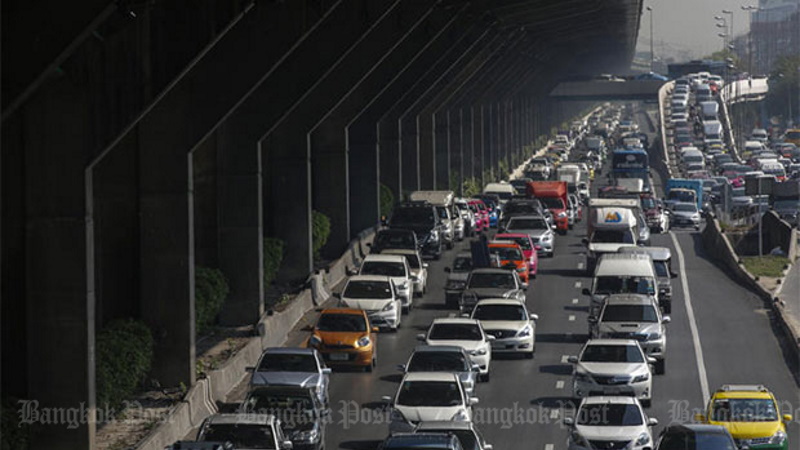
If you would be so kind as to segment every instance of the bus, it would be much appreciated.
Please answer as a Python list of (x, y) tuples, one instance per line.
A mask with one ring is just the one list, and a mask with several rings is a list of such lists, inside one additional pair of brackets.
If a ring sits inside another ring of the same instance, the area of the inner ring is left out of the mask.
[(619, 179), (632, 178), (641, 179), (643, 183), (644, 192), (649, 192), (651, 188), (649, 169), (649, 155), (644, 149), (618, 149), (613, 151), (611, 162), (611, 177), (614, 182)]

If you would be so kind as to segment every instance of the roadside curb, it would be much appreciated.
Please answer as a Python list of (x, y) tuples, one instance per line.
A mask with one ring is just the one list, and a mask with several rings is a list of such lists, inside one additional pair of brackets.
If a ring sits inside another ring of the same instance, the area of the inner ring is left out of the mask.
[(157, 426), (134, 447), (138, 450), (161, 450), (177, 441), (184, 439), (191, 430), (197, 427), (209, 416), (217, 412), (217, 402), (226, 402), (227, 394), (248, 376), (246, 368), (255, 365), (265, 348), (283, 345), (286, 341), (290, 332), (303, 318), (306, 313), (324, 302), (330, 295), (330, 288), (341, 282), (346, 276), (347, 268), (358, 265), (365, 254), (366, 243), (371, 241), (375, 232), (374, 227), (364, 231), (348, 245), (348, 249), (333, 263), (326, 269), (311, 274), (309, 278), (309, 287), (303, 290), (284, 311), (265, 314), (257, 324), (258, 336), (254, 337), (219, 369), (207, 372), (205, 378), (199, 379), (187, 392), (183, 400), (173, 407)]
[[(759, 283), (756, 276), (750, 273), (740, 262), (740, 258), (722, 231), (718, 219), (714, 218), (706, 221), (706, 226), (702, 233), (702, 239), (708, 253), (721, 262), (726, 269), (738, 280), (761, 298), (773, 311), (777, 324), (785, 335), (788, 349), (792, 354), (795, 372), (800, 364), (800, 324), (795, 323), (778, 296), (783, 282), (783, 280), (774, 294)], [(796, 378), (800, 373), (795, 373)]]

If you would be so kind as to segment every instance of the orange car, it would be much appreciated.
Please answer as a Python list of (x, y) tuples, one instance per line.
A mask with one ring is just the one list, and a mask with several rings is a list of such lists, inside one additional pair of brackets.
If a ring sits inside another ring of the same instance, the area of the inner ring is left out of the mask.
[(530, 276), (528, 263), (524, 256), (524, 253), (520, 245), (515, 242), (509, 241), (493, 241), (488, 244), (488, 249), (491, 256), (499, 260), (499, 267), (504, 267), (514, 265), (519, 276), (523, 283), (528, 283)]
[(313, 331), (307, 342), (307, 346), (318, 350), (328, 366), (359, 367), (370, 373), (377, 363), (376, 337), (374, 333), (378, 331), (378, 327), (372, 327), (365, 310), (353, 309), (336, 308), (323, 310)]

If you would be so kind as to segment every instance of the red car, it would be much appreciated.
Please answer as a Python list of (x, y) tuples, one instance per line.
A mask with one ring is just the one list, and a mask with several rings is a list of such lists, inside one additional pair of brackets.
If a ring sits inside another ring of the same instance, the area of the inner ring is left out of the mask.
[(474, 205), (477, 209), (476, 216), (480, 218), (480, 230), (476, 229), (475, 231), (488, 230), (490, 227), (489, 211), (485, 204), (482, 200), (476, 199), (472, 199), (467, 202), (470, 206)]
[(529, 273), (531, 279), (535, 278), (538, 271), (538, 251), (541, 250), (541, 246), (534, 244), (531, 239), (530, 235), (519, 233), (502, 233), (495, 236), (495, 241), (511, 241), (517, 243), (521, 248), (525, 258), (528, 263)]

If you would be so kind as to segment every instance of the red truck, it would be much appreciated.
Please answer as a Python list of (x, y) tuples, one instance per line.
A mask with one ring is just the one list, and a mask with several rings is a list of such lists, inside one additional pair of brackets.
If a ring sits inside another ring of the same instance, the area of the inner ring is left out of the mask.
[(528, 196), (537, 198), (541, 201), (543, 205), (549, 209), (553, 215), (557, 229), (561, 234), (565, 234), (569, 228), (569, 223), (567, 211), (568, 200), (567, 196), (568, 192), (567, 181), (532, 181), (527, 183), (526, 191)]

